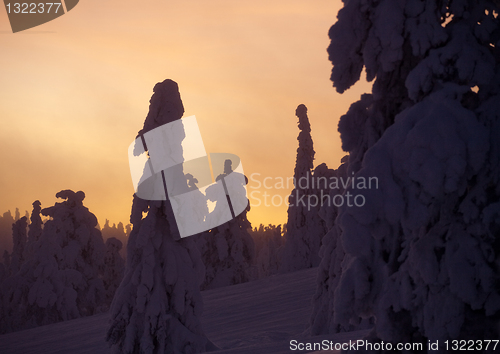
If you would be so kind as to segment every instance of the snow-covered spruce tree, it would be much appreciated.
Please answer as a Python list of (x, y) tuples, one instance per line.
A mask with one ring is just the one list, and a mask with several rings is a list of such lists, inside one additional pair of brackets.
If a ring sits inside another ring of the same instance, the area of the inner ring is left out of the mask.
[(109, 238), (114, 237), (114, 230), (112, 229), (116, 229), (116, 225), (114, 224), (113, 223), (114, 228), (110, 227), (108, 219), (105, 219), (105, 223), (103, 227), (101, 229), (101, 233), (103, 237), (105, 240)]
[(27, 217), (22, 217), (15, 222), (12, 226), (13, 247), (12, 256), (11, 254), (10, 273), (12, 274), (16, 273), (24, 262), (25, 259), (24, 256), (27, 240)]
[[(319, 212), (320, 217), (325, 221), (328, 232), (323, 239), (319, 254), (322, 260), (318, 270), (318, 286), (313, 300), (314, 306), (311, 321), (311, 333), (317, 335), (331, 333), (336, 333), (343, 330), (340, 326), (333, 321), (333, 306), (334, 292), (337, 287), (342, 271), (341, 265), (345, 255), (341, 236), (341, 230), (339, 226), (335, 221), (339, 212), (340, 200), (335, 199), (342, 195), (345, 190), (344, 186), (348, 184), (347, 167), (348, 155), (341, 160), (341, 164), (338, 169), (334, 171), (332, 181), (338, 181), (329, 192), (330, 202), (325, 202)], [(350, 325), (348, 329), (353, 329)]]
[[(332, 42), (328, 50), (333, 64), (332, 79), (338, 91), (343, 91), (356, 82), (364, 65), (370, 80), (375, 78), (372, 95), (364, 95), (341, 119), (339, 126), (344, 149), (350, 152), (348, 176), (355, 171), (356, 179), (378, 177), (378, 189), (348, 188), (353, 193), (363, 194), (367, 203), (362, 207), (342, 207), (336, 220), (341, 233), (329, 237), (340, 237), (345, 254), (340, 280), (320, 278), (316, 302), (329, 302), (330, 318), (324, 324), (330, 332), (358, 323), (360, 317), (376, 316), (376, 323), (371, 339), (395, 342), (422, 342), (452, 339), (498, 339), (500, 300), (499, 290), (500, 150), (500, 70), (498, 1), (453, 1), (433, 2), (384, 0), (371, 3), (353, 0), (346, 2), (330, 32)], [(335, 248), (325, 251), (321, 269), (334, 268)], [(312, 317), (322, 316), (318, 310)]]
[(117, 234), (121, 236), (119, 237), (127, 237), (126, 232), (124, 226), (122, 222), (118, 222), (117, 227), (116, 225)]
[[(109, 221), (107, 218), (101, 231), (103, 238), (105, 242), (110, 238), (115, 238), (121, 242), (122, 244), (126, 246), (128, 238), (128, 235), (125, 230), (123, 223), (119, 221), (118, 225), (113, 224), (113, 226), (109, 226)], [(125, 248), (121, 248), (120, 254), (124, 260), (126, 258), (126, 252)]]
[(123, 246), (122, 242), (116, 238), (112, 237), (107, 239), (105, 244), (106, 248), (104, 259), (103, 277), (102, 278), (105, 290), (106, 304), (111, 304), (113, 297), (123, 278), (125, 262), (119, 253)]
[(244, 212), (234, 219), (207, 232), (200, 234), (197, 238), (197, 245), (200, 250), (203, 262), (206, 268), (205, 279), (201, 285), (201, 289), (212, 289), (220, 287), (242, 283), (252, 280), (251, 268), (254, 256), (254, 244), (248, 230), (251, 226)]
[(281, 251), (281, 272), (288, 272), (318, 266), (320, 261), (319, 252), (322, 237), (326, 234), (327, 230), (324, 221), (317, 215), (321, 205), (321, 196), (314, 184), (315, 178), (312, 171), (314, 156), (313, 142), (310, 134), (311, 130), (306, 106), (302, 104), (296, 108), (296, 115), (299, 119), (298, 126), (300, 130), (298, 137), (299, 144), (294, 173), (295, 187), (289, 198), (287, 229), (285, 236), (285, 243)]
[[(134, 196), (130, 221), (133, 226), (127, 245), (127, 260), (124, 278), (115, 295), (111, 310), (111, 321), (107, 336), (107, 340), (115, 353), (195, 353), (215, 348), (203, 333), (200, 321), (202, 310), (202, 300), (199, 288), (204, 276), (204, 267), (198, 250), (191, 237), (180, 239), (172, 208), (169, 201), (147, 201)], [(180, 119), (184, 111), (177, 84), (171, 80), (166, 80), (155, 86), (148, 113), (141, 133), (145, 133), (164, 124)], [(178, 181), (185, 180), (181, 164), (171, 169)], [(179, 137), (177, 149), (181, 148), (180, 143), (183, 137)], [(168, 142), (174, 145), (178, 142)], [(143, 212), (148, 214), (143, 218)]]
[(257, 230), (257, 228), (250, 234), (254, 240), (256, 257), (255, 258), (255, 264), (257, 268), (258, 278), (262, 278), (268, 276), (278, 273), (280, 264), (279, 254), (278, 251), (281, 246), (283, 241), (281, 225), (277, 226), (273, 225), (264, 226), (261, 224)]
[(10, 265), (11, 257), (8, 251), (6, 249), (3, 253), (3, 263), (6, 269), (7, 274), (10, 274), (9, 269), (10, 269)]
[(31, 221), (28, 227), (29, 229), (28, 233), (28, 237), (26, 247), (24, 251), (24, 258), (29, 259), (33, 254), (34, 250), (34, 246), (40, 237), (42, 233), (42, 227), (43, 223), (40, 215), (41, 209), (41, 205), (40, 201), (36, 200), (33, 204), (33, 208), (30, 220)]
[[(269, 256), (268, 243), (266, 237), (269, 237), (268, 227), (264, 227), (264, 225), (260, 224), (259, 228), (255, 227), (250, 233), (252, 238), (254, 242), (255, 250), (255, 255), (254, 262), (257, 269), (257, 277), (261, 278), (266, 276), (268, 267), (268, 260)], [(273, 225), (269, 225), (270, 228)]]
[(103, 266), (104, 246), (100, 232), (96, 227), (97, 219), (82, 203), (85, 196), (83, 192), (74, 192), (70, 190), (63, 190), (55, 196), (66, 200), (41, 211), (43, 215), (52, 218), (47, 221), (40, 237), (35, 243), (32, 257), (25, 262), (17, 273), (13, 274), (3, 282), (2, 301), (4, 315), (0, 320), (0, 332), (5, 332), (23, 329), (94, 314), (103, 310), (104, 300), (104, 290), (101, 271)]
[[(252, 273), (252, 265), (254, 260), (255, 250), (254, 242), (249, 232), (251, 225), (247, 218), (247, 213), (251, 207), (248, 206), (242, 213), (235, 218), (221, 225), (201, 234), (196, 237), (196, 243), (201, 253), (202, 259), (206, 269), (205, 274), (205, 279), (201, 286), (201, 290), (210, 289), (242, 283), (251, 280), (255, 277)], [(221, 191), (217, 187), (213, 186), (206, 189), (207, 198), (216, 203), (219, 198), (224, 198), (224, 203), (226, 195), (214, 195), (213, 191)], [(224, 173), (216, 177), (217, 181), (233, 172), (230, 159), (225, 161)], [(215, 208), (206, 218), (214, 217), (218, 214), (218, 210), (222, 207), (216, 204)], [(245, 189), (240, 191), (244, 193)]]
[(15, 221), (10, 211), (10, 210), (2, 214), (4, 215), (0, 216), (0, 252), (3, 254), (4, 251), (11, 252), (13, 247), (12, 236), (12, 225)]

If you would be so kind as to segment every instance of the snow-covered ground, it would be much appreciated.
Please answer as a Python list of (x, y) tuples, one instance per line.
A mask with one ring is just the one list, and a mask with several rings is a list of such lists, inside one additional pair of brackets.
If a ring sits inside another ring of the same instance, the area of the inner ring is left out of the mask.
[[(221, 350), (216, 353), (260, 354), (269, 353), (296, 353), (308, 351), (290, 350), (290, 340), (294, 339), (300, 342), (321, 342), (324, 338), (336, 342), (347, 342), (351, 339), (361, 338), (367, 331), (363, 331), (307, 338), (306, 330), (311, 312), (311, 299), (314, 292), (317, 269), (313, 268), (292, 273), (272, 276), (257, 281), (215, 289), (203, 292), (204, 310), (202, 322), (207, 335)], [(49, 325), (0, 336), (0, 354), (44, 354), (69, 353), (73, 354), (94, 353), (108, 353), (108, 348), (104, 338), (107, 330), (109, 315), (107, 313), (98, 315)]]

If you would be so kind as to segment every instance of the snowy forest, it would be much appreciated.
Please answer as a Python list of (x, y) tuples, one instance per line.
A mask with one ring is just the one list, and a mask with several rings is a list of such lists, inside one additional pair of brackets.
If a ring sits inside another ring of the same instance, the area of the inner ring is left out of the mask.
[[(203, 316), (215, 316), (204, 300), (219, 296), (222, 312), (231, 312), (232, 303), (221, 300), (239, 289), (252, 289), (248, 302), (273, 286), (289, 283), (288, 293), (275, 301), (291, 301), (301, 276), (312, 284), (308, 300), (301, 300), (307, 311), (303, 327), (292, 334), (273, 324), (267, 343), (284, 341), (286, 350), (250, 348), (247, 352), (290, 353), (294, 334), (311, 343), (336, 336), (338, 343), (354, 337), (370, 344), (353, 352), (442, 353), (455, 351), (463, 340), (472, 351), (489, 353), (500, 350), (500, 293), (500, 48), (500, 1), (347, 0), (332, 23), (325, 60), (330, 59), (332, 89), (343, 94), (360, 80), (362, 73), (373, 84), (371, 93), (363, 94), (340, 119), (338, 127), (345, 156), (333, 167), (315, 159), (314, 132), (306, 105), (297, 102), (290, 108), (290, 125), (297, 124), (296, 163), (290, 167), (295, 184), (288, 197), (288, 215), (281, 225), (252, 224), (247, 215), (252, 205), (226, 223), (190, 237), (180, 237), (173, 211), (187, 207), (167, 200), (144, 200), (133, 194), (130, 199), (130, 220), (111, 225), (107, 219), (101, 227), (96, 217), (85, 205), (84, 191), (57, 190), (55, 205), (45, 206), (35, 199), (31, 212), (7, 211), (0, 218), (0, 346), (16, 333), (79, 318), (105, 316), (100, 340), (110, 353), (199, 353), (235, 349), (245, 353), (243, 341), (218, 342)], [(181, 97), (183, 84), (167, 79), (155, 84), (144, 123), (138, 121), (138, 138), (163, 125), (183, 119), (185, 110)], [(194, 176), (184, 172), (182, 163), (170, 170), (183, 192), (197, 190), (204, 206), (202, 222), (218, 217), (220, 195), (214, 186), (202, 193)], [(251, 309), (233, 315), (250, 327)], [(299, 352), (318, 352), (325, 347), (312, 345), (299, 348)], [(229, 164), (216, 182), (234, 173)], [(172, 150), (182, 149), (178, 135), (171, 144)], [(231, 331), (231, 325), (219, 324), (217, 332)], [(418, 346), (398, 348), (401, 342)]]

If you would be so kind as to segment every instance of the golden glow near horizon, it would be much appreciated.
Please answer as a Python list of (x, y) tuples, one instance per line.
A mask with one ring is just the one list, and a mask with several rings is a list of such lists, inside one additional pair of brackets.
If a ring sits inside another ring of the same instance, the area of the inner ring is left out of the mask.
[[(143, 125), (154, 84), (168, 78), (178, 82), (186, 112), (184, 116), (196, 115), (207, 152), (230, 152), (240, 156), (246, 175), (252, 177), (247, 192), (258, 191), (262, 197), (260, 207), (254, 198), (249, 218), (253, 225), (286, 223), (286, 204), (277, 205), (278, 200), (286, 201), (291, 188), (257, 189), (257, 181), (275, 184), (276, 179), (292, 177), (295, 164), (298, 131), (295, 109), (301, 102), (308, 107), (317, 164), (324, 162), (331, 168), (337, 168), (343, 154), (337, 129), (338, 119), (359, 96), (371, 88), (367, 83), (360, 84), (342, 95), (336, 93), (329, 79), (331, 67), (326, 50), (329, 44), (328, 29), (335, 21), (341, 2), (328, 0), (230, 1), (181, 0), (139, 2), (85, 0), (64, 16), (38, 27), (12, 35), (4, 7), (0, 12), (0, 121), (1, 172), (0, 177), (0, 213), (20, 207), (22, 216), (34, 200), (40, 200), (43, 208), (54, 204), (56, 193), (63, 189), (83, 190), (86, 194), (84, 204), (98, 217), (101, 227), (107, 217), (113, 223), (128, 223), (133, 191), (127, 156), (127, 148)], [(263, 192), (277, 196), (266, 208)]]

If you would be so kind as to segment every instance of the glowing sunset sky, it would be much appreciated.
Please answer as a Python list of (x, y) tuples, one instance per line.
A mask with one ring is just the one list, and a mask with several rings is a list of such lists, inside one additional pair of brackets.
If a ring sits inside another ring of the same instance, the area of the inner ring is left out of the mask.
[[(335, 21), (341, 2), (328, 0), (282, 0), (274, 1), (218, 0), (108, 1), (82, 0), (71, 12), (53, 21), (26, 31), (12, 34), (4, 6), (0, 11), (0, 150), (0, 213), (17, 208), (31, 212), (31, 203), (38, 198), (44, 208), (56, 203), (55, 193), (63, 189), (83, 190), (86, 194), (85, 205), (98, 217), (101, 227), (107, 217), (113, 223), (128, 223), (133, 191), (126, 151), (146, 118), (154, 84), (168, 78), (178, 83), (186, 112), (184, 116), (196, 115), (207, 152), (224, 152), (236, 154), (241, 158), (246, 176), (260, 173), (260, 179), (292, 176), (295, 163), (298, 131), (295, 109), (301, 102), (308, 107), (317, 164), (324, 162), (336, 169), (343, 155), (337, 129), (338, 119), (359, 96), (371, 87), (362, 83), (342, 95), (336, 93), (329, 78), (331, 67), (326, 51), (329, 44), (328, 29)], [(286, 205), (257, 207), (252, 199), (253, 206), (249, 218), (253, 225), (286, 222)], [(285, 200), (290, 190), (267, 190), (270, 195), (278, 194)], [(249, 182), (248, 191), (253, 191), (256, 185)]]

